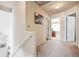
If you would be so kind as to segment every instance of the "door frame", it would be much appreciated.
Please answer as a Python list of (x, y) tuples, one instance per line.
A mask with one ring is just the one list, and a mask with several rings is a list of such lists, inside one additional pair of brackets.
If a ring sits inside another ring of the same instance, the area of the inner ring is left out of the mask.
[[(76, 13), (75, 22), (75, 33), (74, 37), (75, 35), (74, 39), (76, 40), (76, 23), (77, 15), (77, 11), (73, 11), (75, 12), (72, 12), (68, 14), (65, 16), (66, 24), (66, 29), (65, 27), (66, 31), (65, 33), (66, 37), (65, 35), (66, 42), (68, 42), (67, 39), (68, 39), (67, 34), (67, 19), (68, 21), (67, 16), (68, 16), (72, 14)], [(75, 40), (75, 42), (76, 42), (76, 41)]]
[[(53, 16), (55, 17), (51, 17), (49, 23), (50, 21), (50, 28), (49, 26), (50, 30), (50, 33), (49, 31), (50, 35), (50, 40), (52, 36), (52, 31), (51, 26), (52, 28), (52, 23), (51, 22), (53, 18), (60, 18), (61, 20), (61, 17), (57, 16)], [(61, 21), (60, 23), (60, 27), (61, 27)], [(62, 29), (60, 29), (60, 30), (61, 30)]]

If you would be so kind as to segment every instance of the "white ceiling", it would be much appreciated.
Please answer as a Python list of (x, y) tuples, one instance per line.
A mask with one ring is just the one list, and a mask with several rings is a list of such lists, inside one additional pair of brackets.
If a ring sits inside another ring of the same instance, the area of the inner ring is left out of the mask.
[[(40, 3), (39, 0), (37, 4), (41, 6), (47, 13), (51, 15), (52, 14), (58, 13), (64, 11), (65, 11), (74, 6), (79, 2), (77, 1), (51, 1), (46, 3), (45, 1), (41, 1)], [(56, 8), (57, 5), (58, 8)], [(44, 4), (44, 2), (45, 2), (45, 3)]]

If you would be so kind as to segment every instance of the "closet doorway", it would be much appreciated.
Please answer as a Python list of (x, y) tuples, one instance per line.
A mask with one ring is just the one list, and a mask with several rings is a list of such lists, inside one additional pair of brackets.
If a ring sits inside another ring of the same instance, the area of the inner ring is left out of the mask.
[(76, 42), (76, 13), (72, 13), (74, 14), (67, 15), (66, 18), (66, 24), (65, 22), (66, 26), (65, 25), (66, 28), (66, 32), (65, 30), (66, 36), (65, 35), (66, 39), (66, 42)]

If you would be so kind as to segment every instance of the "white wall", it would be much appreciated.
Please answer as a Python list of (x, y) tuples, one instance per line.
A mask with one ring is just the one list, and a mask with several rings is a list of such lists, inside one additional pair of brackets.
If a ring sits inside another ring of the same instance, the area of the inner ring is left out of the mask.
[(15, 5), (14, 12), (14, 20), (13, 18), (14, 22), (13, 20), (14, 23), (13, 28), (14, 26), (13, 30), (14, 28), (14, 32), (13, 35), (14, 33), (13, 46), (15, 47), (11, 48), (14, 50), (12, 50), (13, 52), (16, 51), (16, 50), (19, 46), (21, 42), (25, 39), (25, 2), (19, 2)]
[[(39, 45), (45, 42), (46, 40), (46, 31), (47, 27), (46, 29), (47, 24), (46, 26), (48, 19), (49, 21), (49, 17), (48, 14), (41, 9), (40, 6), (39, 6), (34, 2), (28, 2), (30, 1), (26, 2), (26, 30), (29, 31), (36, 31), (37, 33), (37, 45)], [(43, 24), (42, 25), (38, 24), (35, 24), (34, 21), (35, 21), (34, 18), (34, 12), (38, 12), (40, 14), (44, 17), (43, 22)], [(30, 27), (28, 27), (29, 24)]]
[(76, 44), (78, 47), (79, 49), (79, 4), (78, 2), (77, 9), (78, 10), (76, 16), (77, 14), (77, 16), (76, 20), (77, 18), (76, 23), (76, 38), (77, 42), (76, 43), (78, 44)]

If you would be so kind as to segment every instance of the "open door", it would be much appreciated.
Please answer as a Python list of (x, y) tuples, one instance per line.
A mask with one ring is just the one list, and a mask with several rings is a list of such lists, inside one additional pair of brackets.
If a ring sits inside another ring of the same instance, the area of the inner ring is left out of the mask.
[(75, 17), (73, 16), (67, 16), (66, 21), (67, 22), (66, 25), (67, 26), (66, 29), (67, 30), (66, 35), (67, 35), (66, 39), (68, 42), (75, 41)]

